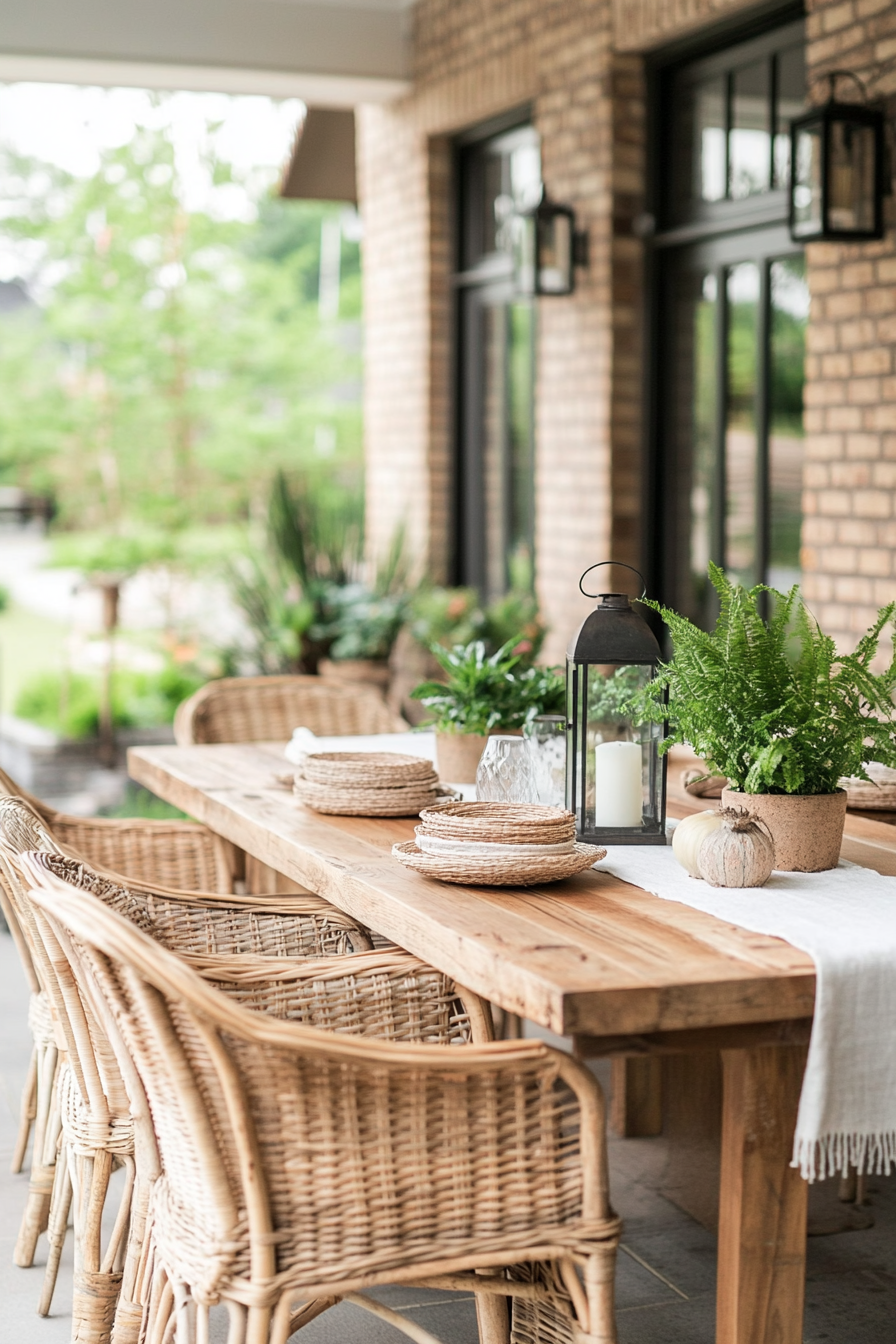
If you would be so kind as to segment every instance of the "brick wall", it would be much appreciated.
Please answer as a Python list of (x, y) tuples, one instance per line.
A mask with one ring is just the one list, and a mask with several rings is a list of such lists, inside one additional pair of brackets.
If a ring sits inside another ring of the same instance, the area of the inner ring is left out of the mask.
[[(448, 573), (452, 376), (450, 271), (453, 252), (449, 140), (454, 133), (502, 112), (529, 105), (542, 138), (543, 174), (553, 198), (571, 203), (590, 235), (591, 263), (571, 298), (539, 300), (536, 387), (536, 541), (538, 594), (553, 631), (549, 653), (557, 658), (587, 607), (576, 588), (583, 567), (608, 555), (613, 544), (636, 546), (631, 481), (613, 468), (616, 449), (632, 452), (631, 426), (617, 439), (614, 416), (623, 424), (622, 392), (612, 405), (614, 358), (633, 360), (624, 276), (614, 276), (614, 153), (612, 12), (606, 0), (424, 0), (416, 9), (414, 94), (389, 108), (364, 108), (359, 116), (360, 195), (365, 218), (366, 412), (369, 532), (374, 550), (385, 547), (396, 524), (406, 518), (420, 563), (439, 579)], [(629, 495), (628, 521), (619, 538), (614, 535), (613, 491), (624, 486)], [(627, 333), (616, 352), (616, 321)]]
[[(896, 244), (893, 233), (893, 198), (887, 202), (888, 234), (880, 243), (842, 246), (815, 244), (806, 248), (811, 305), (807, 344), (805, 409), (806, 445), (803, 550), (806, 595), (821, 623), (842, 648), (852, 648), (880, 605), (896, 598), (896, 314)], [(896, 7), (891, 0), (849, 0), (845, 3), (810, 2), (807, 25), (809, 74), (813, 79), (836, 67), (850, 69), (868, 82), (873, 95), (890, 98), (896, 91)], [(818, 99), (827, 95), (824, 83), (815, 91)]]
[[(359, 186), (365, 219), (366, 411), (369, 534), (374, 552), (386, 548), (397, 525), (404, 523), (420, 566), (440, 580), (448, 573), (451, 511), (452, 297), (451, 136), (498, 113), (528, 105), (542, 138), (543, 176), (553, 198), (570, 202), (589, 233), (592, 261), (571, 298), (539, 300), (536, 388), (536, 555), (538, 592), (552, 631), (547, 653), (558, 658), (586, 605), (577, 594), (577, 577), (586, 564), (610, 556), (636, 563), (641, 547), (642, 246), (632, 231), (644, 190), (644, 51), (747, 6), (740, 0), (420, 0), (414, 11), (414, 82), (412, 95), (391, 106), (362, 109), (359, 116)], [(892, 232), (880, 245), (808, 248), (808, 272), (812, 301), (807, 356), (804, 564), (807, 595), (824, 626), (845, 646), (852, 644), (878, 604), (896, 595), (896, 251)], [(896, 95), (896, 1), (888, 0), (809, 0), (809, 75), (844, 66), (869, 79), (875, 92)]]

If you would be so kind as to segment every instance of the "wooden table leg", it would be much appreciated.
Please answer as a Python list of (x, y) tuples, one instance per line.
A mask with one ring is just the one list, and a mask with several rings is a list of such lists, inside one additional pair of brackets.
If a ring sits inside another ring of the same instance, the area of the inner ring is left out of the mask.
[(790, 1167), (795, 1123), (806, 1056), (805, 1046), (723, 1051), (723, 1116), (719, 1231), (716, 1344), (801, 1344), (805, 1285), (807, 1185), (797, 1170)]

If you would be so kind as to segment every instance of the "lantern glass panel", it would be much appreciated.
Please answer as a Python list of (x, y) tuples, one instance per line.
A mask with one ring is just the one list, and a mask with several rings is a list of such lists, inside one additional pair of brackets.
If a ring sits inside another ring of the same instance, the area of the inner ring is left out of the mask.
[(537, 216), (538, 242), (538, 292), (542, 294), (568, 294), (572, 289), (573, 219), (564, 211), (545, 211)]
[(875, 226), (875, 172), (876, 142), (875, 127), (844, 119), (833, 119), (830, 124), (829, 139), (827, 227), (830, 231), (871, 233)]
[(818, 234), (822, 229), (822, 176), (823, 154), (823, 125), (820, 121), (805, 123), (796, 129), (793, 191), (793, 223), (792, 230), (795, 237)]
[(653, 665), (594, 664), (571, 664), (568, 674), (570, 741), (567, 764), (569, 799), (577, 819), (577, 832), (583, 836), (612, 832), (630, 832), (633, 840), (647, 833), (662, 833), (662, 770), (657, 748), (663, 734), (661, 725), (638, 723), (622, 709), (630, 697), (649, 683), (654, 673)]

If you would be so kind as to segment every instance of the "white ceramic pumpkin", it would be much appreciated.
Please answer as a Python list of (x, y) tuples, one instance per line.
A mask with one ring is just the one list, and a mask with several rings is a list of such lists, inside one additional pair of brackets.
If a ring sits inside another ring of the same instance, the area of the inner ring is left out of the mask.
[(723, 820), (716, 809), (691, 815), (678, 822), (672, 834), (672, 849), (676, 858), (692, 877), (700, 877), (697, 860), (700, 848), (705, 838), (721, 826)]

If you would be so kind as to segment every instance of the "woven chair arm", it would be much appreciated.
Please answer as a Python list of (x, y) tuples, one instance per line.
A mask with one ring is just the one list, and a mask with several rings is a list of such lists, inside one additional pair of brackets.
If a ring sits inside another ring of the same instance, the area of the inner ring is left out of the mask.
[(452, 979), (406, 951), (395, 949), (306, 959), (260, 957), (249, 955), (225, 956), (187, 955), (183, 960), (203, 978), (243, 1006), (332, 1031), (375, 1036), (387, 1040), (427, 1041), (448, 1044), (484, 1043), (494, 1038), (490, 1006), (477, 995), (457, 986)]

